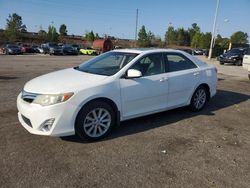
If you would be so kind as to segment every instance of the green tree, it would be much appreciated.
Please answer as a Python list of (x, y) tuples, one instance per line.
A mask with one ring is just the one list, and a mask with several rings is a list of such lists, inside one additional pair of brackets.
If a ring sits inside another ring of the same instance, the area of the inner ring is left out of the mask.
[(191, 28), (188, 29), (190, 40), (192, 43), (193, 37), (194, 37), (196, 33), (200, 33), (200, 28), (197, 23), (193, 23)]
[(236, 31), (238, 32), (233, 33), (231, 37), (230, 38), (231, 43), (240, 44), (247, 44), (248, 42), (248, 34), (241, 31)]
[(8, 19), (6, 19), (7, 24), (6, 27), (5, 32), (5, 36), (11, 41), (15, 41), (21, 37), (21, 32), (25, 32), (26, 30), (26, 24), (25, 26), (22, 22), (22, 17), (15, 13), (12, 13), (14, 14), (8, 16)]
[(173, 26), (169, 26), (165, 34), (165, 40), (166, 44), (170, 45), (175, 44), (176, 44), (176, 32)]
[(61, 36), (67, 36), (67, 31), (68, 33), (67, 28), (65, 24), (62, 24), (59, 29), (59, 32)]
[(195, 48), (199, 47), (200, 45), (201, 39), (201, 35), (198, 31), (197, 34), (196, 32), (192, 39), (191, 44), (192, 47)]
[(210, 45), (212, 34), (209, 32), (205, 32), (207, 33), (201, 33), (200, 39), (200, 43), (199, 43), (198, 47), (207, 49), (211, 46)]
[(38, 37), (39, 41), (43, 42), (46, 41), (47, 37), (47, 32), (45, 30), (41, 29), (38, 31)]
[(95, 36), (93, 31), (89, 32), (86, 32), (85, 34), (85, 38), (88, 42), (89, 41), (93, 42), (95, 40)]
[(95, 34), (95, 39), (99, 39), (100, 38), (98, 33)]
[(149, 47), (150, 45), (150, 40), (147, 33), (144, 24), (140, 30), (139, 29), (138, 36), (137, 45), (140, 47)]
[(176, 32), (176, 44), (179, 45), (185, 45), (185, 32), (184, 28), (178, 28)]
[(48, 28), (47, 39), (49, 42), (57, 42), (58, 40), (58, 34), (55, 27), (50, 25)]
[(227, 49), (229, 47), (230, 39), (228, 38), (222, 38), (221, 35), (218, 34), (216, 38), (215, 44), (219, 45), (220, 46), (225, 49)]

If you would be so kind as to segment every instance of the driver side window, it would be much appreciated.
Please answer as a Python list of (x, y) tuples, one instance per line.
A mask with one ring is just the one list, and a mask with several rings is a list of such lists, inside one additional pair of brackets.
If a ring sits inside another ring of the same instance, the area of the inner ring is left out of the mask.
[(162, 59), (162, 55), (161, 53), (158, 53), (154, 54), (148, 55), (142, 58), (131, 67), (131, 69), (135, 69), (140, 71), (142, 74), (142, 76), (149, 76), (164, 73), (165, 71), (165, 67)]

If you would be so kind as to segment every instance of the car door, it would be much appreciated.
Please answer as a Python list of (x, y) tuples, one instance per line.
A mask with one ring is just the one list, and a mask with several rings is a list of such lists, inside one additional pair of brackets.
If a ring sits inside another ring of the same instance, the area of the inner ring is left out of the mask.
[(164, 59), (166, 63), (167, 71), (168, 83), (168, 87), (169, 91), (167, 100), (168, 108), (171, 108), (185, 105), (187, 104), (195, 89), (200, 79), (200, 73), (199, 69), (196, 64), (192, 62), (189, 58), (180, 53), (172, 53), (168, 52), (170, 53), (164, 53)]
[(159, 111), (166, 108), (168, 85), (166, 78), (165, 65), (163, 59), (162, 53), (156, 53), (144, 56), (130, 67), (130, 69), (135, 69), (141, 71), (143, 77), (130, 79), (125, 78), (121, 78), (120, 81), (122, 104), (122, 115), (124, 119), (126, 119)]
[(243, 58), (243, 68), (249, 71), (250, 71), (250, 49), (249, 47), (246, 51), (246, 52)]

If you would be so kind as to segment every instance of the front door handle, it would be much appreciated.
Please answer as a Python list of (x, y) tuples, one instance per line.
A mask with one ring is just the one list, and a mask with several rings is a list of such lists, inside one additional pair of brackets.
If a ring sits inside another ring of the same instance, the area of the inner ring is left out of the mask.
[(194, 74), (192, 75), (196, 76), (200, 74), (199, 72), (192, 73)]
[(160, 82), (163, 82), (168, 80), (168, 78), (166, 77), (164, 77), (160, 79)]

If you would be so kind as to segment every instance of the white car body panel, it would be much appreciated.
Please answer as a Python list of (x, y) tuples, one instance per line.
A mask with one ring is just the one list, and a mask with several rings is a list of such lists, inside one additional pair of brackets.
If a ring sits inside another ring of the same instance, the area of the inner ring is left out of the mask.
[(250, 73), (250, 54), (248, 55), (247, 53), (245, 56), (244, 54), (243, 61), (243, 68), (249, 71)]
[(167, 100), (168, 86), (167, 81), (163, 79), (166, 77), (166, 73), (162, 73), (164, 74), (155, 75), (144, 77), (133, 79), (120, 79), (121, 95), (122, 107), (122, 111), (123, 119), (128, 119), (134, 117), (138, 115), (143, 114), (150, 112), (154, 112), (159, 110), (166, 109), (167, 105)]
[[(58, 94), (72, 92), (75, 94), (67, 101), (49, 106), (39, 106), (41, 105), (25, 102), (21, 97), (20, 93), (17, 99), (18, 117), (23, 127), (33, 134), (55, 136), (63, 136), (75, 134), (74, 126), (76, 117), (81, 108), (90, 101), (99, 98), (105, 98), (113, 101), (120, 113), (120, 119), (121, 121), (154, 113), (177, 107), (188, 105), (195, 90), (200, 84), (208, 84), (210, 91), (210, 97), (214, 96), (216, 92), (217, 76), (214, 66), (210, 66), (194, 57), (184, 52), (176, 50), (164, 50), (160, 49), (143, 51), (135, 49), (114, 50), (118, 52), (138, 53), (139, 55), (130, 62), (114, 75), (110, 76), (105, 76), (87, 73), (76, 70), (72, 68), (54, 72), (38, 77), (26, 83), (23, 89), (27, 92), (42, 94)], [(122, 77), (128, 69), (138, 60), (145, 55), (160, 52), (176, 52), (184, 55), (196, 64), (198, 68), (168, 73), (164, 73), (156, 75), (131, 79), (126, 79)], [(55, 121), (50, 131), (46, 132), (39, 130), (39, 126), (46, 120), (55, 117)], [(22, 115), (29, 119), (34, 127), (31, 127), (23, 120)]]

